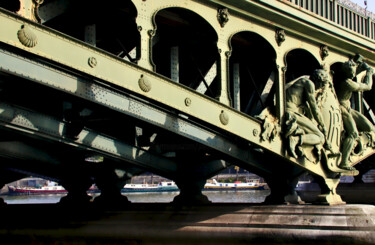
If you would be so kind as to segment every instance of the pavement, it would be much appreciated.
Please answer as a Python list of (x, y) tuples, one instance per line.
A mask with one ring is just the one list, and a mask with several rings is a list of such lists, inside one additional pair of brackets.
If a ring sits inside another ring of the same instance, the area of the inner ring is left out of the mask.
[(96, 207), (91, 205), (87, 206), (39, 205), (8, 205), (0, 207), (0, 244), (128, 244), (167, 245), (172, 244), (186, 245), (198, 244), (213, 245), (230, 244), (322, 244), (375, 244), (375, 205), (348, 205), (330, 206), (308, 205), (260, 205), (238, 204), (213, 204), (201, 206), (176, 206), (169, 204), (142, 204), (137, 203), (114, 209)]

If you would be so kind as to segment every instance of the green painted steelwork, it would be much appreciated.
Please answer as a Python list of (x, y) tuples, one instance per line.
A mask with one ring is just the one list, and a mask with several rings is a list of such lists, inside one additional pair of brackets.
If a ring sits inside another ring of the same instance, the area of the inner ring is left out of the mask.
[[(149, 126), (142, 126), (145, 131), (153, 131), (155, 126), (203, 145), (213, 152), (205, 152), (204, 161), (214, 152), (212, 158), (233, 161), (258, 171), (274, 181), (270, 186), (276, 188), (278, 178), (290, 183), (302, 172), (307, 171), (321, 178), (324, 188), (322, 201), (332, 204), (343, 203), (335, 191), (340, 175), (354, 175), (355, 171), (344, 171), (336, 167), (337, 152), (331, 152), (335, 157), (325, 154), (323, 158), (294, 154), (286, 151), (285, 137), (282, 133), (287, 97), (284, 91), (290, 87), (289, 82), (303, 75), (310, 75), (312, 71), (321, 67), (329, 69), (359, 53), (367, 58), (367, 64), (375, 64), (374, 40), (357, 33), (358, 28), (351, 31), (341, 26), (334, 11), (322, 7), (323, 11), (315, 14), (300, 9), (287, 1), (233, 1), (229, 0), (189, 1), (156, 0), (148, 1), (135, 0), (129, 3), (127, 14), (137, 16), (133, 22), (128, 20), (127, 25), (137, 29), (132, 33), (136, 37), (134, 43), (126, 43), (135, 51), (135, 56), (131, 58), (130, 51), (120, 42), (128, 39), (116, 39), (129, 62), (115, 54), (111, 47), (100, 48), (100, 38), (96, 39), (96, 23), (85, 26), (85, 32), (72, 34), (76, 38), (52, 29), (48, 25), (54, 27), (53, 18), (63, 18), (64, 11), (71, 11), (67, 6), (74, 3), (68, 1), (62, 11), (55, 12), (42, 20), (38, 13), (40, 2), (22, 1), (19, 15), (0, 9), (0, 38), (2, 63), (0, 67), (4, 74), (50, 88), (57, 93), (72, 96), (71, 108), (89, 105), (94, 112), (101, 111), (101, 107), (118, 112), (124, 117)], [(351, 156), (351, 166), (373, 154), (373, 148), (367, 147), (359, 154)], [(194, 40), (194, 35), (180, 32), (173, 37), (174, 24), (188, 33), (197, 22), (196, 29), (202, 40)], [(179, 171), (186, 171), (178, 163), (171, 168), (181, 169), (174, 174), (181, 186), (186, 186), (186, 180)], [(211, 170), (195, 179), (198, 187), (206, 176), (220, 169), (207, 163)], [(184, 51), (186, 47), (208, 52), (208, 57), (194, 58), (192, 50)], [(158, 56), (160, 50), (171, 52), (168, 70), (163, 65), (164, 53)], [(194, 79), (190, 73), (195, 70), (199, 72), (200, 78), (196, 81), (186, 81), (184, 76)], [(213, 76), (208, 83), (205, 79), (202, 67)], [(204, 164), (200, 162), (192, 172), (203, 172)], [(85, 131), (79, 131), (76, 136), (79, 143)], [(232, 86), (236, 86), (236, 98), (231, 94)], [(257, 60), (267, 62), (267, 67), (257, 64)], [(310, 61), (306, 64), (298, 64), (298, 59)], [(143, 168), (154, 170), (148, 162)], [(164, 173), (161, 162), (156, 169)], [(369, 31), (362, 30), (358, 32), (371, 36)], [(281, 191), (278, 195), (294, 194)], [(315, 117), (324, 129), (323, 121)], [(255, 42), (255, 48), (246, 49)], [(357, 80), (363, 79), (363, 74), (357, 76)], [(237, 108), (231, 107), (235, 99)], [(108, 154), (115, 156), (118, 152), (114, 151)], [(210, 42), (204, 43), (205, 38), (210, 38)], [(259, 57), (251, 57), (252, 51)], [(81, 36), (86, 42), (76, 39)], [(78, 120), (82, 111), (77, 111)], [(204, 85), (206, 89), (195, 89)], [(322, 132), (328, 137), (327, 129)], [(360, 94), (357, 101), (362, 102)], [(253, 95), (246, 94), (246, 89)], [(63, 1), (55, 1), (60, 5)]]

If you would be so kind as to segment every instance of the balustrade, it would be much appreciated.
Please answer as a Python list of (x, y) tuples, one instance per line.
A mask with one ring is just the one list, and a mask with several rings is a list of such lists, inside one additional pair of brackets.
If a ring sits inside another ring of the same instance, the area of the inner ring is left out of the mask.
[(370, 12), (356, 4), (350, 1), (346, 0), (286, 0), (320, 16), (336, 23), (355, 32), (375, 40), (375, 13)]

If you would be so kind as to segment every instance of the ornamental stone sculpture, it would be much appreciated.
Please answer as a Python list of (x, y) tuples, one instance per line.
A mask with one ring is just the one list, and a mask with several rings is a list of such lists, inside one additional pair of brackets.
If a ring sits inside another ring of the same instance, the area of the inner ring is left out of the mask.
[[(365, 63), (362, 56), (358, 55), (355, 58), (344, 63), (340, 72), (340, 79), (336, 86), (336, 90), (341, 109), (345, 132), (345, 138), (343, 142), (342, 150), (343, 154), (342, 159), (339, 165), (340, 168), (346, 170), (356, 170), (350, 164), (349, 158), (352, 153), (357, 140), (361, 143), (360, 134), (366, 134), (368, 139), (370, 139), (368, 144), (373, 145), (375, 133), (375, 127), (364, 115), (354, 109), (351, 108), (351, 99), (353, 92), (358, 92), (369, 91), (372, 87), (374, 70)], [(356, 82), (354, 78), (363, 71), (367, 71), (362, 83)]]
[[(315, 152), (319, 162), (322, 147), (325, 142), (327, 131), (320, 110), (318, 109), (315, 97), (315, 86), (314, 82), (310, 80), (308, 76), (303, 76), (291, 82), (286, 85), (286, 109), (285, 132), (285, 136), (288, 140), (287, 147), (289, 155), (295, 158), (305, 156), (303, 146), (314, 146), (316, 151)], [(316, 125), (312, 119), (316, 119), (317, 125)]]

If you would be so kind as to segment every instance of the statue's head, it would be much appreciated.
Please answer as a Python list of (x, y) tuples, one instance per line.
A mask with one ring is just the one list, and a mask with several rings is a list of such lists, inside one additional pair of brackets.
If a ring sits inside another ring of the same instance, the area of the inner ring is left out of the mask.
[(344, 62), (342, 66), (342, 71), (346, 78), (354, 79), (353, 78), (355, 77), (356, 73), (356, 63), (354, 61), (350, 60), (345, 62)]
[(310, 76), (310, 78), (313, 82), (317, 84), (318, 83), (322, 83), (324, 84), (329, 82), (330, 80), (330, 76), (326, 70), (322, 69), (317, 69), (313, 71), (313, 72)]

